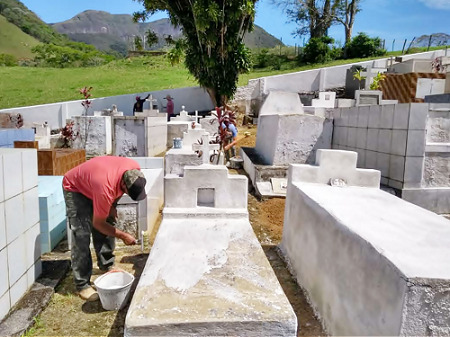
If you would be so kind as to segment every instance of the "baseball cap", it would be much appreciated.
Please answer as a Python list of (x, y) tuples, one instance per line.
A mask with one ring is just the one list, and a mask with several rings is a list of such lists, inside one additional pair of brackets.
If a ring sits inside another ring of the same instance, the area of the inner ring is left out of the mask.
[(142, 172), (136, 169), (128, 170), (123, 174), (123, 180), (127, 188), (128, 194), (133, 200), (138, 201), (142, 200), (146, 198), (146, 194), (145, 190), (146, 180)]

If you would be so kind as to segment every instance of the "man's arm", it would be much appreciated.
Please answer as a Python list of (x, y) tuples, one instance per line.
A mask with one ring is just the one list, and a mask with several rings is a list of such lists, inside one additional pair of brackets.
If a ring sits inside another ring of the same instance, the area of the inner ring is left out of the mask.
[(126, 245), (132, 245), (136, 244), (136, 238), (133, 236), (116, 228), (115, 227), (110, 225), (106, 222), (106, 218), (100, 218), (94, 215), (93, 220), (93, 227), (97, 230), (105, 235), (115, 237), (122, 240)]

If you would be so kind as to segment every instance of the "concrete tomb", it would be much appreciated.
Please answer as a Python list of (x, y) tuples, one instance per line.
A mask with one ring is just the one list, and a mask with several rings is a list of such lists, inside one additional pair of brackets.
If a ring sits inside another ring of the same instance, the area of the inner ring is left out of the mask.
[[(178, 149), (173, 148), (168, 151), (165, 156), (165, 174), (174, 174), (182, 176), (184, 173), (184, 166), (196, 166), (205, 163), (210, 164), (210, 156), (214, 151), (219, 149), (219, 144), (209, 144), (210, 135), (202, 129), (198, 127), (194, 129), (190, 129), (186, 132), (183, 133), (182, 148)], [(202, 151), (202, 147), (206, 144), (209, 148)], [(209, 155), (203, 156), (203, 151), (207, 151)], [(203, 145), (199, 145), (201, 141)], [(193, 151), (199, 151), (198, 153)]]
[(136, 235), (136, 237), (141, 237), (141, 232), (144, 231), (151, 233), (159, 215), (159, 211), (163, 204), (164, 198), (163, 181), (164, 175), (163, 162), (163, 158), (149, 157), (133, 157), (132, 159), (138, 162), (147, 181), (145, 189), (147, 194), (147, 198), (141, 201), (133, 201), (128, 195), (124, 195), (119, 201), (117, 209), (118, 211), (118, 227)]
[(22, 128), (18, 129), (14, 128), (0, 128), (0, 148), (14, 148), (14, 141), (35, 141), (35, 134), (33, 129), (26, 129)]
[(38, 176), (39, 207), (41, 240), (41, 253), (51, 252), (56, 245), (66, 236), (66, 207), (62, 187), (62, 182), (63, 176)]
[(113, 154), (119, 156), (142, 157), (151, 157), (163, 153), (167, 149), (166, 145), (167, 131), (167, 121), (164, 114), (160, 114), (156, 117), (113, 117)]
[(72, 148), (77, 149), (85, 149), (88, 157), (108, 155), (112, 154), (112, 116), (75, 116), (71, 118), (74, 122), (73, 131), (78, 135), (73, 142)]
[[(288, 184), (282, 242), (280, 247), (300, 285), (305, 289), (311, 303), (330, 335), (400, 335), (404, 336), (445, 335), (450, 334), (450, 292), (450, 271), (447, 267), (450, 263), (450, 222), (444, 218), (398, 198), (379, 189), (380, 171), (356, 169), (357, 153), (348, 151), (318, 150), (315, 166), (292, 164), (289, 169)], [(339, 186), (332, 186), (337, 180)]]
[(244, 168), (249, 175), (252, 182), (259, 192), (271, 190), (270, 183), (270, 178), (285, 178), (289, 163), (313, 163), (316, 149), (331, 148), (333, 125), (333, 119), (305, 114), (303, 106), (297, 93), (275, 92), (270, 92), (261, 110), (259, 118), (256, 143), (255, 148), (241, 147), (241, 156), (244, 160)]
[(335, 106), (336, 96), (336, 92), (319, 92), (319, 98), (317, 99), (312, 99), (312, 106), (315, 107), (334, 108)]
[(39, 216), (37, 155), (37, 149), (12, 149), (0, 148), (0, 155), (0, 321), (7, 315), (9, 311), (20, 299), (32, 285), (42, 272), (41, 259), (41, 246)]
[(247, 208), (247, 178), (240, 175), (229, 175), (226, 166), (206, 165), (185, 168), (184, 176), (169, 175), (165, 176), (165, 207), (163, 211), (163, 220), (130, 305), (125, 322), (125, 336), (296, 336), (297, 319), (249, 223)]

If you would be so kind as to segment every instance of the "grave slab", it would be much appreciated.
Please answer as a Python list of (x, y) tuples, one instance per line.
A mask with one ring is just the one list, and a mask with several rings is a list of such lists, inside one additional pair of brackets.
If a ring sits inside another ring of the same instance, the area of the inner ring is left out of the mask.
[[(343, 151), (339, 154), (319, 150), (319, 166), (291, 165), (289, 170), (283, 238), (280, 248), (287, 259), (299, 283), (306, 291), (313, 307), (320, 316), (327, 331), (332, 335), (434, 335), (449, 328), (450, 296), (447, 290), (450, 284), (450, 272), (446, 267), (450, 262), (450, 222), (446, 219), (376, 188), (375, 180), (381, 174), (354, 168), (349, 172), (350, 162), (355, 162), (355, 153)], [(345, 187), (331, 186), (326, 181), (338, 177), (348, 182)], [(348, 169), (340, 164), (347, 162)]]
[(247, 180), (244, 176), (228, 175), (227, 167), (206, 164), (195, 167), (185, 167), (184, 177), (170, 175), (165, 177), (165, 206), (161, 225), (128, 311), (125, 324), (125, 336), (295, 336), (297, 325), (296, 317), (279, 284), (249, 223), (247, 209)]

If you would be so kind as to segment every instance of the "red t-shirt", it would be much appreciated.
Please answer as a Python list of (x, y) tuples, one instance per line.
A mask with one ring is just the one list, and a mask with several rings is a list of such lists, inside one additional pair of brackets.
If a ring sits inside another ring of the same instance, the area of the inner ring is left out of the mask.
[(139, 163), (129, 158), (112, 156), (104, 156), (102, 157), (96, 157), (72, 169), (65, 174), (63, 180), (63, 188), (68, 191), (81, 193), (93, 201), (93, 211), (95, 216), (101, 218), (107, 218), (111, 207), (114, 201), (124, 194), (120, 187), (120, 182), (125, 171), (132, 169), (140, 169)]

